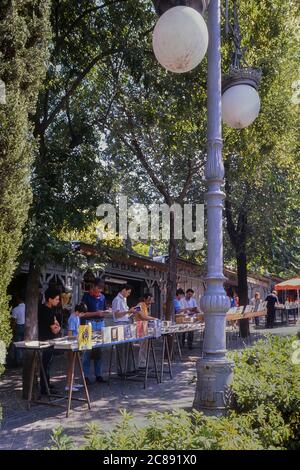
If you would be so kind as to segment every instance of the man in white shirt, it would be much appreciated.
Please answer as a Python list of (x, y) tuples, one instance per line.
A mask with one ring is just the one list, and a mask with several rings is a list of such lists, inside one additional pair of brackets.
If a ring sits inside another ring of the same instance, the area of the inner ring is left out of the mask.
[[(128, 324), (132, 315), (135, 313), (135, 308), (129, 308), (127, 304), (127, 299), (130, 295), (132, 291), (132, 287), (126, 283), (122, 288), (118, 295), (113, 299), (112, 306), (113, 319), (116, 324)], [(127, 348), (127, 344), (122, 344), (117, 346), (120, 357), (124, 365), (126, 354)], [(128, 369), (127, 373), (134, 373), (133, 364), (131, 354), (129, 354), (128, 361)], [(124, 367), (122, 367), (123, 370), (121, 370), (118, 364), (118, 372), (120, 376), (124, 373)]]
[(190, 288), (188, 289), (187, 289), (185, 298), (185, 302), (184, 302), (186, 307), (190, 307), (189, 308), (190, 313), (198, 313), (199, 311), (196, 300), (194, 296), (194, 290)]
[[(17, 306), (14, 308), (12, 310), (11, 316), (13, 324), (12, 323), (13, 333), (13, 339), (15, 342), (24, 340), (25, 322), (25, 306), (24, 299), (22, 295), (17, 295)], [(22, 365), (22, 352), (20, 348), (15, 348), (15, 359), (16, 365)]]
[(135, 312), (135, 308), (129, 308), (127, 304), (127, 299), (130, 295), (132, 291), (132, 287), (127, 284), (122, 287), (122, 290), (118, 294), (113, 300), (112, 305), (113, 318), (115, 323), (125, 324), (129, 322), (130, 318)]
[[(183, 307), (187, 308), (188, 307), (189, 308), (188, 313), (190, 314), (199, 313), (199, 311), (196, 300), (194, 296), (194, 290), (190, 288), (186, 290), (186, 295), (184, 299), (182, 299), (182, 303)], [(190, 331), (192, 332), (188, 332), (188, 345), (189, 349), (192, 349), (193, 340), (194, 334), (194, 332)], [(185, 333), (183, 333), (182, 338), (182, 346), (186, 345), (185, 344)]]

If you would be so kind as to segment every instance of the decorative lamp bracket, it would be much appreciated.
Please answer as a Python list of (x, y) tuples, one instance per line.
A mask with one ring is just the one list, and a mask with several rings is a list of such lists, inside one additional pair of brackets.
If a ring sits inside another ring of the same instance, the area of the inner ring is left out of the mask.
[(240, 85), (248, 85), (252, 87), (257, 90), (258, 90), (260, 82), (262, 77), (262, 73), (261, 69), (254, 68), (248, 67), (241, 68), (231, 67), (229, 73), (223, 77), (222, 84), (222, 94), (227, 90), (233, 86)]
[(202, 14), (205, 12), (209, 4), (210, 0), (153, 0), (153, 3), (157, 14), (160, 16), (164, 13), (171, 8), (178, 6), (185, 6), (193, 8)]

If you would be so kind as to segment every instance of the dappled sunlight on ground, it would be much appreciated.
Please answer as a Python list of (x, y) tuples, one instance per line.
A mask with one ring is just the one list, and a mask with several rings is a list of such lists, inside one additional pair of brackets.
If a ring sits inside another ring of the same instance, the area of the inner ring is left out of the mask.
[[(3, 419), (0, 434), (0, 449), (37, 449), (46, 447), (49, 443), (50, 436), (54, 428), (61, 426), (80, 444), (84, 427), (87, 423), (96, 422), (105, 430), (109, 429), (120, 420), (120, 409), (125, 409), (134, 415), (134, 423), (141, 426), (145, 421), (147, 413), (154, 411), (162, 412), (178, 409), (191, 409), (195, 390), (196, 362), (201, 354), (201, 346), (196, 342), (193, 350), (184, 349), (182, 362), (177, 358), (173, 365), (173, 380), (165, 373), (163, 383), (157, 384), (156, 379), (149, 379), (147, 390), (143, 389), (143, 382), (137, 382), (130, 379), (125, 383), (113, 376), (110, 386), (106, 383), (95, 383), (89, 386), (92, 409), (88, 410), (87, 405), (74, 401), (69, 418), (65, 418), (65, 409), (41, 405), (35, 405), (28, 411), (26, 407), (26, 403), (22, 398), (22, 369), (8, 369), (1, 378), (1, 393), (0, 400), (3, 407)], [(64, 373), (66, 364), (64, 355), (57, 355), (52, 368), (52, 381), (59, 389), (63, 390), (65, 385), (65, 377)], [(255, 339), (263, 338), (265, 334), (294, 335), (300, 327), (278, 327), (271, 331), (269, 330), (256, 330)], [(232, 341), (231, 348), (244, 347), (243, 343)], [(108, 362), (107, 351), (104, 353), (104, 377)], [(73, 396), (83, 396), (82, 391)]]

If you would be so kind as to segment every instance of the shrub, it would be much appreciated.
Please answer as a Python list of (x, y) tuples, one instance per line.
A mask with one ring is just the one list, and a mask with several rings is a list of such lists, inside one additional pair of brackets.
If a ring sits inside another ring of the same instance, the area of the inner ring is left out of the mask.
[[(9, 298), (7, 294), (7, 289), (17, 264), (17, 258), (22, 238), (22, 230), (26, 221), (28, 210), (31, 200), (31, 192), (29, 186), (31, 167), (35, 151), (35, 143), (32, 137), (32, 128), (29, 118), (29, 113), (34, 113), (38, 95), (45, 73), (45, 63), (48, 53), (50, 0), (25, 0), (21, 2), (14, 2), (3, 0), (1, 4), (0, 17), (0, 79), (6, 84), (6, 103), (0, 105), (0, 172), (1, 176), (0, 193), (0, 341), (8, 345), (11, 339), (11, 332), (9, 318)], [(5, 368), (0, 364), (0, 375)]]
[(299, 446), (300, 434), (300, 364), (292, 364), (293, 343), (296, 338), (283, 338), (276, 336), (270, 336), (265, 340), (258, 341), (253, 348), (230, 354), (235, 363), (234, 379), (232, 384), (235, 400), (235, 408), (238, 413), (253, 412), (258, 408), (263, 409), (267, 420), (270, 419), (275, 427), (274, 413), (278, 415), (278, 420), (283, 420), (284, 424), (288, 426), (290, 431), (288, 437), (283, 433), (284, 440), (283, 444), (288, 447)]
[[(85, 450), (137, 450), (141, 449), (178, 450), (249, 450), (294, 449), (299, 448), (299, 420), (300, 396), (299, 365), (294, 365), (291, 361), (293, 338), (280, 338), (270, 336), (267, 340), (257, 342), (254, 347), (231, 354), (236, 364), (232, 387), (234, 395), (234, 408), (224, 418), (208, 417), (197, 411), (189, 413), (184, 410), (171, 413), (149, 413), (145, 427), (139, 428), (132, 423), (132, 416), (125, 411), (121, 411), (122, 419), (111, 431), (105, 432), (94, 424), (89, 425), (84, 435), (84, 443), (81, 448)], [(52, 449), (72, 448), (72, 444), (60, 429), (52, 436)]]

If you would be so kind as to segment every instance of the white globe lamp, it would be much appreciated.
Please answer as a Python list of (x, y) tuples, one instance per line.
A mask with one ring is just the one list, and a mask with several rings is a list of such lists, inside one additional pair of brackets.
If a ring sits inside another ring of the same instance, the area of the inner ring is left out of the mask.
[(167, 70), (176, 73), (183, 73), (188, 72), (195, 68), (203, 59), (206, 53), (208, 45), (208, 32), (206, 24), (201, 14), (193, 8), (184, 6), (176, 6), (166, 11), (159, 19), (154, 29), (153, 36), (153, 48), (157, 61)]
[(225, 123), (232, 128), (239, 129), (245, 128), (251, 125), (259, 115), (260, 107), (260, 98), (256, 90), (252, 87), (248, 85), (236, 85), (228, 89), (222, 96), (222, 118)]
[(248, 68), (246, 69), (232, 69), (230, 73), (225, 79), (223, 83), (222, 108), (222, 120), (230, 127), (236, 129), (243, 129), (251, 125), (259, 115), (261, 104), (260, 98), (257, 90), (261, 76), (261, 72), (255, 69)]

